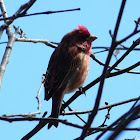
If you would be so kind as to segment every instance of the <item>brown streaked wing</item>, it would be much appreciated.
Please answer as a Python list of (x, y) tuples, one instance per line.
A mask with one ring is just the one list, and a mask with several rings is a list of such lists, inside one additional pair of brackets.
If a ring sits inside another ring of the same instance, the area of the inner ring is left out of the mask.
[[(57, 90), (61, 88), (61, 87), (65, 87), (67, 84), (68, 80), (76, 69), (80, 66), (82, 60), (81, 57), (77, 56), (80, 54), (78, 54), (74, 56), (72, 51), (68, 53), (65, 52), (68, 50), (63, 50), (67, 48), (58, 48), (62, 50), (55, 50), (60, 52), (57, 53), (57, 59), (53, 54), (50, 60), (51, 62), (49, 63), (48, 70), (49, 72), (46, 83), (45, 84), (45, 99), (48, 100), (57, 92)], [(74, 54), (76, 54), (75, 51)]]

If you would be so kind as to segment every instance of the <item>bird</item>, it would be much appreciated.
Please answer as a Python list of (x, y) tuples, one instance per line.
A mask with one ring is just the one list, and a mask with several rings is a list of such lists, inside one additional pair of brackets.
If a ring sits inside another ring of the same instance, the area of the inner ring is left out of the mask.
[[(59, 117), (63, 99), (65, 94), (74, 92), (76, 89), (81, 88), (86, 80), (87, 76), (88, 76), (89, 66), (90, 61), (89, 58), (91, 54), (92, 45), (92, 41), (96, 40), (98, 38), (95, 36), (91, 35), (87, 28), (85, 26), (79, 25), (78, 24), (78, 28), (66, 34), (62, 39), (57, 48), (56, 48), (51, 56), (46, 73), (45, 78), (44, 89), (45, 87), (45, 96), (44, 98), (47, 102), (51, 97), (52, 99), (52, 109), (50, 117), (54, 118), (58, 118)], [(48, 125), (48, 130), (53, 124), (56, 128), (58, 126), (58, 122), (50, 122)]]

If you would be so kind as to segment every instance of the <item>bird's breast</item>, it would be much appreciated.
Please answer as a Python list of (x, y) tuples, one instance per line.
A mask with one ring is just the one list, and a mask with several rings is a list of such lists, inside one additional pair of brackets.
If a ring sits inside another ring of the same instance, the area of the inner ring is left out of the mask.
[(65, 93), (69, 93), (73, 92), (78, 88), (82, 87), (84, 83), (85, 82), (88, 75), (89, 67), (89, 55), (85, 54), (82, 63), (81, 61), (81, 65), (78, 67), (77, 68), (73, 73), (69, 80), (67, 85), (65, 89)]

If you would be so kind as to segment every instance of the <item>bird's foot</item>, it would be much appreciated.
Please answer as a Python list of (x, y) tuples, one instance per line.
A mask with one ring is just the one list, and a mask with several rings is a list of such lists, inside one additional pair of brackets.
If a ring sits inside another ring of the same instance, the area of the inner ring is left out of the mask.
[(66, 113), (65, 112), (63, 105), (63, 103), (60, 110), (60, 115), (62, 112)]
[(86, 94), (84, 90), (83, 91), (83, 87), (81, 87), (80, 86), (79, 91), (85, 95), (86, 97)]

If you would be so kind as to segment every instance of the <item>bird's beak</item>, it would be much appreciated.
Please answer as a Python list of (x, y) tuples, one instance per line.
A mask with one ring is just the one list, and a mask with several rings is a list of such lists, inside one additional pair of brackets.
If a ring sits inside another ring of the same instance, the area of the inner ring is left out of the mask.
[(88, 39), (86, 40), (91, 42), (97, 39), (98, 37), (91, 35), (87, 38)]

